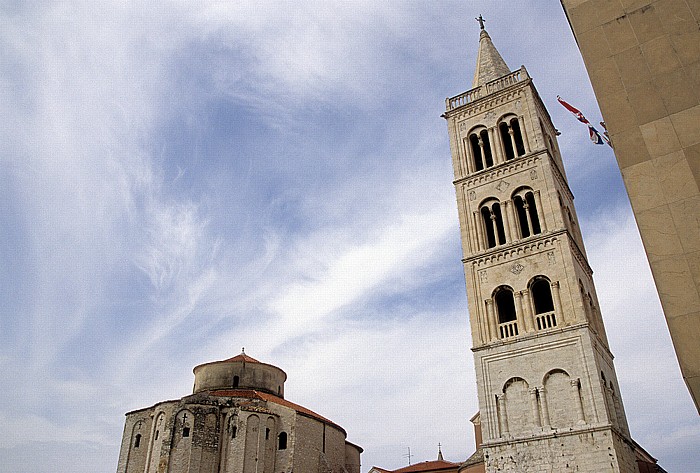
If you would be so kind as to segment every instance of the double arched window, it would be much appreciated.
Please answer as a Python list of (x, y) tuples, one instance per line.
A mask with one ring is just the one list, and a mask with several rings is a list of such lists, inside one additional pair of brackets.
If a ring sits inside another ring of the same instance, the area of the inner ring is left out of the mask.
[(488, 248), (492, 248), (498, 245), (502, 245), (506, 243), (506, 238), (502, 212), (500, 203), (495, 200), (490, 200), (481, 205), (480, 212), (485, 231), (485, 239)]
[(498, 127), (505, 154), (506, 160), (514, 159), (517, 156), (525, 155), (525, 147), (518, 117), (511, 115), (504, 117), (498, 126)]
[(500, 285), (493, 290), (491, 297), (485, 300), (488, 320), (487, 324), (490, 340), (511, 338), (522, 333), (551, 329), (563, 323), (565, 319), (557, 320), (561, 305), (558, 282), (551, 282), (549, 278), (543, 275), (536, 275), (530, 279), (525, 288), (521, 290), (515, 290), (509, 285)]
[(483, 250), (506, 244), (507, 242), (529, 237), (533, 235), (541, 234), (546, 228), (541, 217), (539, 206), (540, 202), (539, 191), (534, 191), (529, 188), (521, 188), (513, 194), (512, 200), (500, 201), (492, 197), (485, 199), (474, 212), (476, 229), (475, 236), (478, 240), (478, 249)]
[(474, 161), (474, 167), (475, 171), (479, 171), (494, 165), (494, 163), (488, 131), (486, 128), (474, 129), (469, 136), (469, 140)]
[(514, 193), (513, 198), (513, 202), (515, 207), (520, 235), (522, 239), (542, 232), (537, 210), (534, 193), (530, 188), (523, 188)]

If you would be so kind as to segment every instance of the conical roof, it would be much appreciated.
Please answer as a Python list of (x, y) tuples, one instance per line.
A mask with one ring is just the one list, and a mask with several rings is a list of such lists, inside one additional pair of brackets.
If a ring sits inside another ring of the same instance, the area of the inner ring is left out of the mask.
[(475, 72), (473, 81), (472, 88), (478, 87), (490, 81), (497, 79), (510, 73), (511, 71), (494, 45), (488, 33), (482, 28), (480, 34), (479, 47)]

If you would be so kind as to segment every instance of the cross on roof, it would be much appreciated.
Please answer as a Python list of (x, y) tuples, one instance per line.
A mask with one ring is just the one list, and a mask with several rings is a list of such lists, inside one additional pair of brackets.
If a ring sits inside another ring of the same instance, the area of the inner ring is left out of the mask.
[(482, 30), (484, 30), (484, 24), (486, 20), (482, 18), (484, 17), (480, 14), (481, 15), (477, 18), (474, 19), (479, 22), (481, 31)]

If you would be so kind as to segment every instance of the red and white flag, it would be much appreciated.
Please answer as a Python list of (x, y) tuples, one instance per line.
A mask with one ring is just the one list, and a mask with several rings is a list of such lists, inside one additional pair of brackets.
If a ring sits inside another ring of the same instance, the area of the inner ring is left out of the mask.
[[(589, 130), (589, 136), (592, 142), (596, 144), (604, 144), (606, 143), (612, 147), (612, 146), (608, 138), (604, 140), (600, 133), (595, 129), (585, 117), (582, 112), (567, 102), (563, 100), (560, 96), (557, 96), (558, 102), (573, 114), (581, 122), (587, 125)], [(607, 128), (606, 131), (607, 134)]]

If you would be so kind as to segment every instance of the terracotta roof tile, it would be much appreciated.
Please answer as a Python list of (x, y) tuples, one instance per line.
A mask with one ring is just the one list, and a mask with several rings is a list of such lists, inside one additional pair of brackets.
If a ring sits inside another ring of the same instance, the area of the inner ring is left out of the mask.
[(402, 473), (425, 472), (447, 470), (456, 469), (460, 466), (458, 463), (454, 463), (442, 460), (437, 460), (433, 461), (427, 461), (408, 466), (397, 470), (394, 470), (390, 473)]
[(244, 353), (242, 353), (236, 356), (222, 361), (227, 362), (241, 362), (258, 363), (262, 363), (257, 360), (249, 356)]
[(256, 390), (244, 389), (235, 389), (231, 390), (219, 390), (211, 391), (210, 394), (214, 396), (227, 397), (239, 397), (262, 400), (267, 402), (271, 402), (294, 410), (300, 414), (313, 418), (327, 424), (335, 427), (344, 433), (347, 434), (343, 428), (330, 420), (302, 406), (296, 404), (274, 395)]

